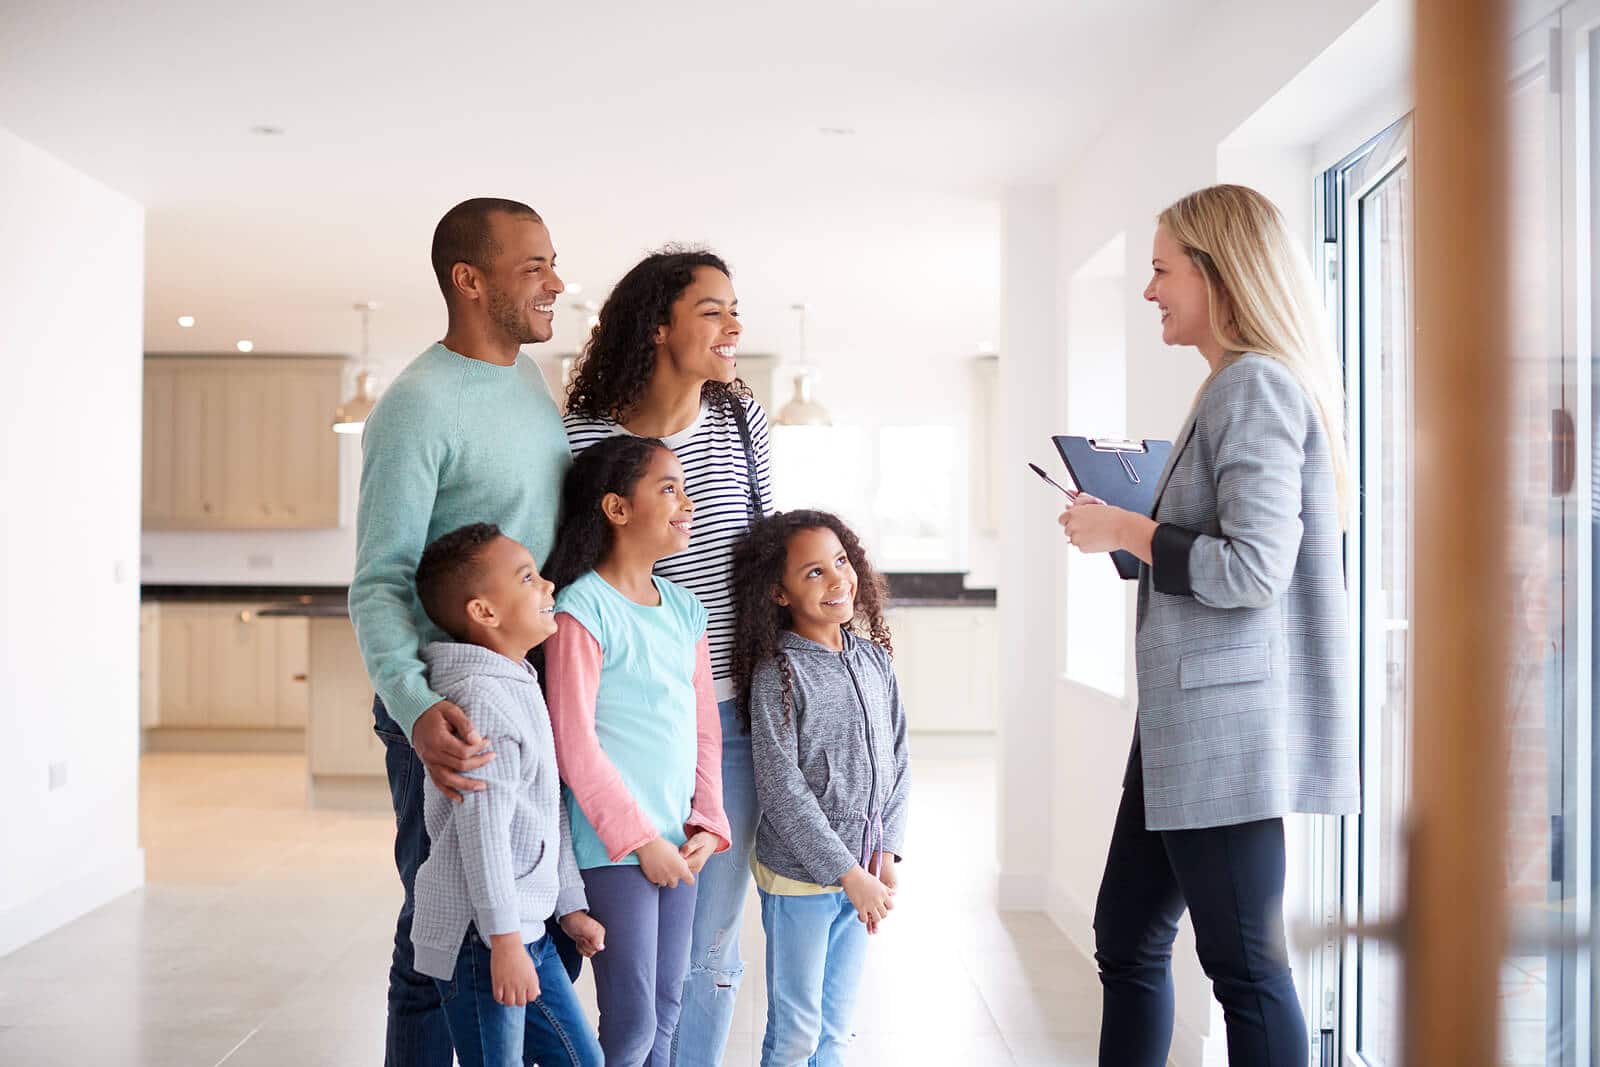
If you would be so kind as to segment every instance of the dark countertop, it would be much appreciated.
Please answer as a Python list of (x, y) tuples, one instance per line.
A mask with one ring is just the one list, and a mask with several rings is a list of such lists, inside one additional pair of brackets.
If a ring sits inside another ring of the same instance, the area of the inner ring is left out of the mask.
[(141, 587), (141, 599), (200, 602), (215, 601), (256, 601), (269, 602), (292, 601), (308, 598), (312, 600), (344, 600), (347, 596), (348, 586), (260, 586), (197, 584), (192, 585), (160, 584), (146, 584)]
[(255, 614), (260, 617), (348, 618), (348, 608), (346, 600), (340, 599), (336, 601), (315, 601), (308, 603), (303, 600), (285, 602), (264, 607)]
[[(141, 598), (148, 601), (255, 601), (263, 604), (257, 613), (263, 617), (344, 617), (348, 616), (346, 588), (340, 587), (285, 587), (206, 585), (188, 586), (166, 585), (150, 585), (142, 587)], [(890, 596), (887, 606), (892, 609), (934, 607), (995, 607), (997, 592), (993, 589), (960, 589), (936, 593), (932, 591)]]
[(996, 591), (992, 589), (974, 589), (965, 591), (963, 595), (951, 597), (901, 597), (891, 596), (888, 601), (889, 608), (937, 607), (963, 607), (994, 608), (997, 603)]

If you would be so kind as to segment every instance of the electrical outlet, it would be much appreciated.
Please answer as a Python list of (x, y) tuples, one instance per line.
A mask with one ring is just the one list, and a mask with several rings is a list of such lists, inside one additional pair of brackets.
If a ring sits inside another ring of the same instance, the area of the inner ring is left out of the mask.
[(48, 770), (49, 780), (49, 790), (53, 791), (66, 787), (68, 775), (68, 764), (64, 760), (50, 763)]
[(246, 564), (249, 569), (256, 570), (263, 570), (272, 569), (274, 565), (274, 557), (269, 554), (261, 553), (263, 554), (252, 554), (247, 557)]

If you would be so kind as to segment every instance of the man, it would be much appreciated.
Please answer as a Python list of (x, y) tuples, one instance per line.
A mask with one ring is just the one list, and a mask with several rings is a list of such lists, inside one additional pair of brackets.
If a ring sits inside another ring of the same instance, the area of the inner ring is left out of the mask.
[(416, 595), (414, 575), (424, 547), (443, 533), (477, 522), (495, 523), (543, 564), (553, 541), (561, 481), (571, 459), (560, 416), (539, 370), (519, 349), (552, 338), (554, 299), (563, 291), (551, 238), (540, 216), (526, 203), (479, 197), (456, 205), (439, 221), (433, 237), (432, 264), (449, 313), (444, 338), (415, 359), (391, 384), (365, 424), (357, 527), (357, 562), (349, 596), (350, 614), (374, 689), (375, 732), (385, 742), (387, 771), (397, 823), (395, 857), (405, 894), (397, 925), (390, 975), (385, 1063), (393, 1067), (450, 1067), (452, 1048), (438, 992), (432, 980), (415, 972), (411, 933), (414, 879), (429, 849), (423, 818), (423, 769), (444, 794), (459, 802), (463, 790), (480, 790), (483, 784), (464, 775), (494, 759), (462, 710), (430, 689), (418, 649), (444, 637), (427, 617)]

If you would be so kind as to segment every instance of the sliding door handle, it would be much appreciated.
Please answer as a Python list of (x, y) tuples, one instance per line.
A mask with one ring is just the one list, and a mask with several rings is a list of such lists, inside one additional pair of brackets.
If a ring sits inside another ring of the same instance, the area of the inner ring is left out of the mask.
[(1571, 413), (1563, 408), (1552, 409), (1551, 418), (1551, 496), (1560, 497), (1568, 495), (1574, 487), (1576, 472), (1576, 441), (1575, 422)]

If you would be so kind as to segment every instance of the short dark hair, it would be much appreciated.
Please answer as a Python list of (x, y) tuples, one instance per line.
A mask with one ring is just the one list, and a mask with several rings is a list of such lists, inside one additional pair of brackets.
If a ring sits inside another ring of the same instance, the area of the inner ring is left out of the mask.
[(418, 596), (429, 618), (456, 641), (465, 640), (467, 619), (465, 609), (483, 572), (479, 562), (483, 547), (503, 535), (498, 525), (475, 522), (442, 535), (426, 546), (417, 566), (415, 579)]
[(466, 200), (454, 206), (441, 218), (434, 231), (431, 249), (431, 263), (442, 293), (447, 301), (451, 300), (452, 285), (451, 276), (455, 263), (464, 262), (485, 271), (500, 251), (492, 236), (490, 217), (496, 213), (527, 218), (543, 223), (542, 217), (528, 204), (504, 198), (482, 197)]

